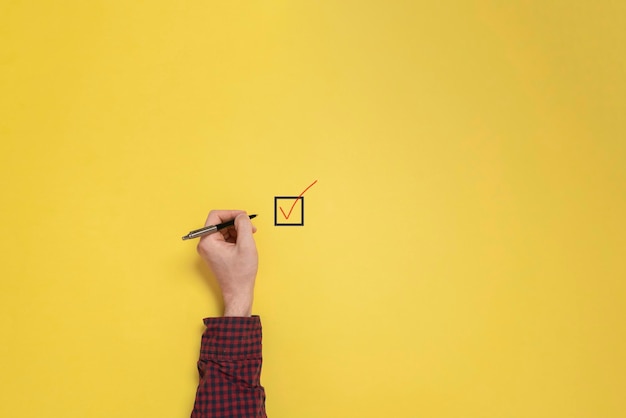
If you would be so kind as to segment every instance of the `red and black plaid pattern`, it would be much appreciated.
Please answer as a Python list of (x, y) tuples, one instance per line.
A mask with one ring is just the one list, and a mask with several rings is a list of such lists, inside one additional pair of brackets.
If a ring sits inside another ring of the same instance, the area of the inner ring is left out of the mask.
[(251, 317), (225, 317), (204, 319), (206, 329), (203, 335), (198, 366), (200, 381), (191, 418), (266, 418), (264, 389), (260, 384), (260, 377), (262, 362), (262, 330), (259, 316)]

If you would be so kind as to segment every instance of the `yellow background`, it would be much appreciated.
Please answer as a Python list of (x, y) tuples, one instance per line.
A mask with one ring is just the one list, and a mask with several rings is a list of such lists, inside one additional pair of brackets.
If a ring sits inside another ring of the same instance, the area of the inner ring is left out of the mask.
[[(195, 242), (181, 242), (181, 235), (200, 226), (211, 208), (241, 208), (257, 214), (260, 267), (254, 312), (263, 317), (265, 362), (262, 376), (270, 418), (369, 417), (534, 417), (623, 417), (626, 409), (626, 262), (626, 9), (620, 1), (216, 1), (5, 1), (0, 4), (0, 174), (2, 179), (0, 293), (0, 417), (188, 417), (197, 384), (196, 364), (203, 318), (221, 311), (214, 281), (195, 253)], [(305, 227), (274, 227), (273, 196), (297, 195), (316, 179), (318, 183), (305, 193)]]

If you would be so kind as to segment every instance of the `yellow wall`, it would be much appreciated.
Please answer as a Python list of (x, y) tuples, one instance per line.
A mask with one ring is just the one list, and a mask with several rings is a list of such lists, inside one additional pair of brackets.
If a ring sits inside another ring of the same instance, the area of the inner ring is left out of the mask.
[[(626, 10), (620, 1), (247, 1), (7, 1), (0, 3), (0, 231), (0, 393), (1, 417), (188, 417), (197, 381), (196, 364), (203, 317), (221, 312), (213, 281), (195, 253), (195, 243), (180, 241), (184, 232), (202, 225), (210, 208), (242, 208), (254, 213), (261, 261), (254, 312), (263, 318), (265, 360), (262, 381), (268, 393), (267, 410), (271, 418), (372, 417), (487, 418), (622, 417), (626, 408), (626, 253)], [(305, 193), (305, 227), (274, 227), (274, 196), (297, 195), (315, 180), (319, 181)]]

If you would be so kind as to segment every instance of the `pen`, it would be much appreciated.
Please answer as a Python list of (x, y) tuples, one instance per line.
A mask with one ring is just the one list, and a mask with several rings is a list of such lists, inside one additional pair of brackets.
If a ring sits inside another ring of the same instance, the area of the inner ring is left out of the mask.
[[(216, 232), (220, 230), (234, 225), (234, 219), (220, 224), (207, 226), (202, 228), (190, 231), (187, 235), (183, 236), (182, 239), (185, 240), (196, 238)], [(251, 219), (255, 218), (258, 215), (253, 214), (248, 216)]]

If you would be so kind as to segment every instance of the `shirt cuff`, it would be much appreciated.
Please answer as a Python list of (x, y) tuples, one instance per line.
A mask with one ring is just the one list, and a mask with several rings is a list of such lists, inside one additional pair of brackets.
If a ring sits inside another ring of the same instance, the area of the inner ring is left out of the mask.
[(200, 360), (219, 359), (230, 359), (234, 360), (243, 359), (262, 358), (262, 332), (260, 316), (252, 316), (250, 317), (226, 317), (204, 318), (204, 322), (206, 329), (202, 337), (200, 356)]

